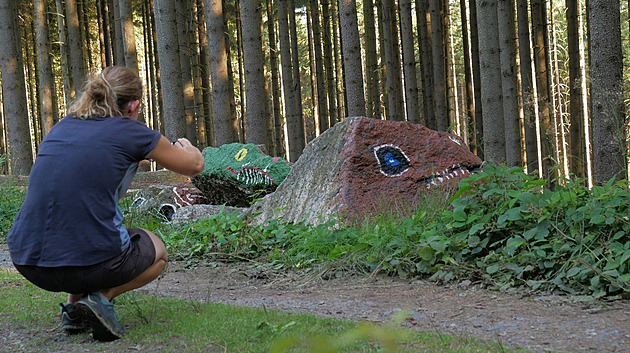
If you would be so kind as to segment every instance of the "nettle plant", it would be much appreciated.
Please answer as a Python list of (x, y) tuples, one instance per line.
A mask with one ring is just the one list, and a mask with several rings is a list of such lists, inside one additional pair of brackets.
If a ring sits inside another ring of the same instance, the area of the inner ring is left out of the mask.
[(557, 183), (551, 191), (544, 181), (523, 173), (521, 168), (487, 166), (484, 172), (473, 175), (466, 180), (452, 200), (452, 210), (445, 213), (443, 219), (450, 231), (451, 258), (434, 274), (434, 278), (448, 278), (449, 274), (472, 271), (477, 276), (502, 288), (525, 284), (533, 289), (557, 289), (571, 293), (584, 293), (599, 297), (607, 295), (627, 295), (630, 291), (630, 194), (627, 183), (609, 184), (588, 189), (575, 182)]

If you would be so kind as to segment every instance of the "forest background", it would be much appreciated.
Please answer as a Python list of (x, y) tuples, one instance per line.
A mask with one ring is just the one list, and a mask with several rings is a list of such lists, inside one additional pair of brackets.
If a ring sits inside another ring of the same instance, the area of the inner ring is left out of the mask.
[(2, 173), (28, 175), (42, 138), (62, 116), (90, 73), (111, 65), (124, 65), (137, 70), (145, 85), (143, 122), (172, 139), (185, 136), (201, 148), (235, 142), (260, 144), (268, 153), (295, 162), (308, 142), (348, 115), (424, 124), (431, 129), (454, 132), (465, 139), (472, 151), (488, 162), (523, 167), (531, 174), (550, 179), (560, 176), (582, 180), (589, 185), (628, 178), (628, 125), (627, 114), (630, 38), (629, 3), (616, 0), (338, 0), (0, 0), (0, 80), (2, 87), (0, 117), (0, 157)]

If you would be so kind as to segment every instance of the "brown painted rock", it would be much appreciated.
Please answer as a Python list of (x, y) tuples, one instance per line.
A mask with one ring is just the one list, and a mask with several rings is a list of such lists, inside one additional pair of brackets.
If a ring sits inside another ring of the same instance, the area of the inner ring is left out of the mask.
[(350, 218), (359, 217), (383, 205), (392, 205), (397, 201), (416, 197), (418, 192), (455, 183), (480, 168), (482, 161), (472, 153), (460, 138), (453, 134), (431, 130), (423, 126), (406, 122), (393, 122), (359, 117), (346, 119), (337, 124), (309, 143), (285, 180), (274, 193), (270, 194), (252, 206), (249, 213), (256, 216), (253, 221), (260, 223), (279, 218), (284, 222), (304, 221), (313, 224), (322, 223), (335, 214), (342, 214)]

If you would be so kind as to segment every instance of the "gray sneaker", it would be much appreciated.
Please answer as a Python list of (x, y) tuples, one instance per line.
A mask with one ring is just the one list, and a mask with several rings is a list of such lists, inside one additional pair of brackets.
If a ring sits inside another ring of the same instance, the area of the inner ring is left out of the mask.
[(72, 334), (78, 333), (86, 330), (87, 327), (81, 318), (76, 311), (73, 304), (70, 303), (66, 304), (60, 303), (61, 308), (60, 311), (60, 318), (62, 323), (62, 327), (67, 333)]
[(75, 309), (81, 317), (88, 321), (92, 329), (94, 339), (101, 341), (112, 341), (121, 338), (124, 334), (124, 328), (119, 322), (120, 318), (113, 308), (113, 303), (110, 302), (98, 292), (94, 292), (86, 295), (75, 304)]

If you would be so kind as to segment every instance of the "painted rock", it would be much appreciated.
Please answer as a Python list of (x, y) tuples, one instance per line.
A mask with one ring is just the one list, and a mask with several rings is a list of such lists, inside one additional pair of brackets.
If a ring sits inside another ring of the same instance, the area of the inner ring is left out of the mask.
[(418, 193), (452, 186), (481, 167), (483, 161), (470, 151), (461, 138), (453, 134), (431, 130), (421, 125), (404, 122), (397, 122), (355, 117), (340, 122), (309, 143), (285, 180), (276, 191), (253, 205), (249, 210), (257, 223), (263, 223), (271, 219), (281, 219), (285, 222), (305, 222), (318, 225), (337, 213), (349, 218), (360, 217), (380, 207), (393, 205), (398, 202), (406, 202), (417, 197)]
[(275, 191), (278, 186), (287, 176), (291, 168), (285, 160), (279, 157), (272, 157), (264, 154), (253, 144), (245, 144), (233, 143), (223, 145), (219, 147), (209, 147), (204, 149), (202, 153), (205, 160), (204, 170), (200, 175), (192, 177), (191, 181), (205, 196), (211, 204), (244, 207), (248, 207), (254, 199)]

